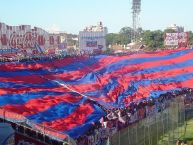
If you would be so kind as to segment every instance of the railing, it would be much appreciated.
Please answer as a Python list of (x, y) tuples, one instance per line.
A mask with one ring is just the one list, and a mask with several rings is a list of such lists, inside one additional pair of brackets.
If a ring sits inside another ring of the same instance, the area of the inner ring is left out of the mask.
[[(13, 112), (8, 111), (3, 108), (0, 107), (0, 118), (4, 120), (4, 121), (8, 121), (12, 123), (16, 126), (18, 126), (14, 128), (17, 129), (17, 127), (22, 127), (24, 129), (30, 129), (32, 131), (39, 133), (41, 133), (44, 137), (47, 136), (52, 139), (56, 140), (65, 144), (65, 143), (69, 145), (76, 145), (76, 142), (71, 138), (67, 135), (65, 134), (50, 128), (37, 124), (29, 120), (23, 116)], [(29, 125), (30, 127), (30, 128), (28, 127)], [(25, 131), (22, 132), (25, 133)], [(43, 140), (45, 140), (44, 138)]]
[(183, 97), (180, 97), (173, 100), (169, 103), (169, 107), (168, 108), (160, 112), (150, 116), (148, 116), (144, 119), (138, 122), (133, 124), (126, 128), (122, 130), (117, 132), (116, 134), (109, 138), (105, 145), (175, 145), (177, 140), (182, 136), (184, 135), (185, 129), (185, 109)]

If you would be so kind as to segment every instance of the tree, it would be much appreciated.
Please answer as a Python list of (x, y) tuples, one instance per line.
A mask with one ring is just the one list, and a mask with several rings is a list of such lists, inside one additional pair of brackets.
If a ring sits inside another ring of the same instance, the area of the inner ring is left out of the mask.
[(191, 31), (189, 31), (189, 44), (192, 45), (193, 45), (193, 32)]
[(119, 35), (120, 40), (121, 38), (120, 43), (125, 45), (131, 43), (132, 33), (133, 35), (133, 29), (129, 27), (124, 27), (120, 30)]
[(118, 44), (125, 45), (131, 42), (131, 40), (128, 35), (124, 34), (119, 34), (111, 33), (106, 35), (106, 40), (107, 46), (110, 45)]
[(172, 29), (166, 29), (165, 28), (164, 33), (176, 33), (176, 31)]
[(118, 44), (125, 45), (130, 43), (131, 41), (131, 37), (133, 32), (132, 28), (128, 27), (123, 27), (120, 31), (119, 33), (111, 33), (107, 34), (106, 38), (107, 46), (109, 45)]
[(124, 34), (130, 36), (131, 36), (132, 32), (133, 34), (133, 29), (129, 27), (125, 27), (121, 28), (121, 29), (119, 33), (120, 34)]
[(114, 33), (110, 33), (106, 35), (106, 42), (107, 46), (110, 45), (112, 45), (118, 43), (119, 39), (118, 41), (118, 36), (116, 35), (119, 35)]
[(148, 31), (143, 32), (142, 36), (142, 40), (147, 47), (148, 49), (152, 50), (156, 50), (158, 48), (162, 48), (164, 45), (164, 33), (161, 31), (160, 30), (154, 31), (146, 30)]
[[(155, 50), (159, 48), (163, 48), (164, 46), (164, 34), (167, 33), (176, 33), (176, 31), (172, 29), (166, 29), (163, 31), (159, 30), (153, 31), (148, 30), (144, 31), (143, 32), (142, 28), (138, 28), (137, 32), (138, 38), (138, 39), (142, 40), (142, 44), (145, 44), (147, 49), (151, 50)], [(119, 33), (113, 33), (107, 34), (106, 41), (107, 41), (107, 45), (119, 44), (124, 45), (129, 44), (131, 41), (131, 37), (133, 33), (133, 29), (129, 27), (123, 27), (120, 31)], [(189, 39), (190, 45), (193, 45), (193, 33), (191, 30), (189, 33)]]
[(125, 45), (126, 45), (131, 42), (131, 39), (128, 35), (124, 34), (119, 34), (119, 37), (120, 41), (119, 39), (120, 44)]

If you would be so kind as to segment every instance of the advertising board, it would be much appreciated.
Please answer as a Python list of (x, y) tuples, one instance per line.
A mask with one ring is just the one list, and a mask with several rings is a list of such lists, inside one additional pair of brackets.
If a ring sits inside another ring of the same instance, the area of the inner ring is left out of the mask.
[(187, 32), (184, 32), (180, 33), (166, 33), (165, 36), (165, 46), (173, 46), (184, 47), (188, 46), (189, 40), (189, 34)]

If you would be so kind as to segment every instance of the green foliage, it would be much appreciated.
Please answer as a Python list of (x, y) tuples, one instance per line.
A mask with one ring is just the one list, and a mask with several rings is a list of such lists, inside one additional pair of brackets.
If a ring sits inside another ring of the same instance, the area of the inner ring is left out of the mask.
[(110, 33), (106, 35), (106, 39), (107, 47), (109, 45), (116, 44), (118, 42), (117, 37), (118, 34), (112, 33)]
[(147, 49), (154, 50), (156, 50), (158, 48), (162, 48), (164, 45), (164, 33), (161, 31), (160, 30), (154, 31), (146, 30), (148, 31), (143, 32), (142, 37), (142, 42), (146, 45)]
[[(148, 50), (155, 50), (159, 48), (163, 48), (164, 46), (164, 34), (167, 33), (175, 33), (175, 30), (170, 29), (166, 29), (163, 31), (159, 30), (153, 31), (148, 30), (144, 31), (140, 28), (137, 30), (138, 40), (142, 40), (142, 44), (144, 44)], [(108, 45), (118, 44), (125, 45), (130, 43), (131, 42), (131, 38), (133, 33), (133, 29), (129, 27), (123, 27), (120, 31), (119, 33), (111, 33), (107, 34), (106, 38), (107, 44)], [(189, 34), (190, 41), (190, 45), (193, 45), (193, 32), (190, 31)]]
[(120, 41), (119, 39), (120, 44), (126, 45), (127, 44), (131, 42), (131, 41), (130, 37), (126, 34), (119, 34), (119, 37)]
[(107, 34), (106, 38), (107, 44), (108, 45), (118, 44), (125, 45), (131, 42), (131, 36), (133, 32), (132, 28), (128, 27), (123, 27), (120, 31), (119, 33), (111, 33)]
[(106, 37), (107, 45), (120, 44), (125, 45), (131, 42), (131, 40), (128, 35), (124, 34), (120, 34), (110, 33), (109, 35), (108, 33)]
[(166, 29), (165, 28), (164, 33), (175, 33), (176, 31), (172, 29)]
[(133, 34), (133, 29), (129, 27), (124, 27), (120, 30), (119, 34), (123, 34), (127, 35), (131, 37), (132, 32)]
[(192, 45), (193, 45), (193, 32), (191, 30), (189, 33), (189, 40), (190, 38), (189, 44)]

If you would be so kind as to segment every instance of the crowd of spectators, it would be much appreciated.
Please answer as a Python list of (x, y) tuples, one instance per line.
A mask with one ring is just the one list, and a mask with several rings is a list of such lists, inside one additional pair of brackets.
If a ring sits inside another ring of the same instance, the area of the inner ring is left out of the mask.
[[(85, 53), (78, 53), (68, 54), (52, 55), (45, 55), (29, 56), (24, 56), (20, 57), (22, 56), (6, 57), (1, 57), (0, 55), (0, 61), (1, 63), (10, 62), (24, 62), (39, 61), (44, 60), (42, 61), (47, 61), (61, 59), (71, 57), (79, 57), (84, 56), (91, 57), (96, 55), (100, 55), (97, 53), (89, 53), (83, 52)], [(116, 53), (110, 52), (107, 53), (105, 52), (99, 54), (103, 55), (111, 55), (120, 56), (132, 54), (141, 53), (146, 53), (143, 51), (140, 51), (136, 52), (127, 52), (119, 54), (114, 54)]]
[[(172, 92), (174, 93), (167, 93), (162, 95), (158, 98), (157, 99), (151, 98), (147, 100), (143, 100), (137, 103), (132, 103), (126, 107), (124, 108), (119, 108), (107, 109), (103, 106), (99, 104), (97, 104), (100, 107), (106, 112), (106, 116), (100, 119), (100, 121), (94, 124), (93, 125), (93, 126), (85, 135), (81, 136), (77, 139), (77, 145), (86, 145), (101, 144), (101, 143), (106, 141), (108, 137), (112, 137), (115, 134), (120, 130), (126, 128), (135, 123), (147, 117), (152, 115), (152, 116), (159, 112), (161, 112), (165, 110), (169, 107), (169, 102), (176, 98), (178, 96), (183, 96), (185, 105), (186, 105), (193, 102), (193, 97), (192, 99), (193, 94), (193, 90), (191, 89), (181, 89), (183, 90)], [(95, 103), (96, 104), (96, 102), (91, 101), (91, 103)]]
[(25, 62), (38, 61), (42, 61), (40, 60), (47, 61), (61, 59), (65, 57), (71, 57), (69, 56), (57, 55), (54, 55), (50, 56), (40, 56), (26, 57), (28, 56), (24, 57), (18, 57), (10, 58), (4, 57), (0, 57), (0, 62), (4, 63), (5, 62)]
[(176, 143), (176, 145), (188, 145), (187, 142), (187, 141), (182, 140), (178, 140)]

